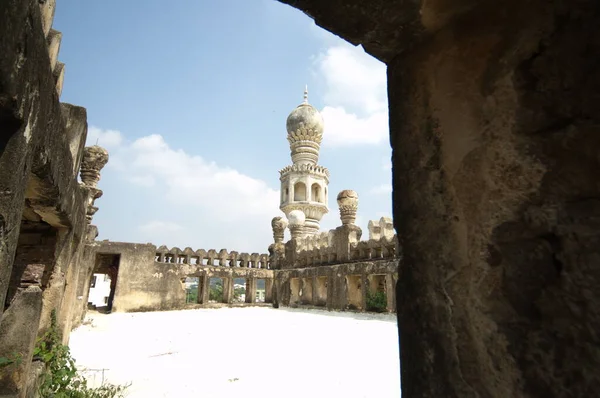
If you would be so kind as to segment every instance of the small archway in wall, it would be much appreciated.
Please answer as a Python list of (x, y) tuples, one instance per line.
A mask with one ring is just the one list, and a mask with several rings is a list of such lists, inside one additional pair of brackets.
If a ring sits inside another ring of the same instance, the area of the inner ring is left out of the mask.
[(303, 278), (302, 281), (301, 300), (301, 304), (306, 305), (312, 305), (313, 301), (313, 287), (312, 278)]
[(115, 293), (118, 280), (118, 276), (121, 254), (97, 253), (96, 255), (94, 268), (90, 280), (87, 295), (87, 299), (88, 309), (96, 310), (100, 312), (109, 313), (115, 310), (114, 303)]
[(345, 277), (346, 283), (347, 305), (348, 309), (360, 311), (363, 310), (362, 290), (363, 288), (362, 283), (362, 279), (361, 275), (350, 275)]
[(321, 186), (317, 183), (313, 183), (311, 187), (311, 200), (315, 202), (322, 203), (324, 202), (321, 190)]
[(388, 309), (388, 302), (386, 284), (386, 275), (368, 275), (367, 279), (368, 283), (366, 295), (366, 310), (374, 312), (386, 312)]
[(306, 201), (307, 199), (307, 192), (306, 185), (302, 182), (297, 182), (294, 186), (294, 201)]
[(318, 306), (327, 306), (327, 296), (328, 278), (325, 276), (315, 278), (314, 293), (314, 304)]
[(285, 202), (287, 202), (289, 199), (289, 187), (286, 186), (285, 190), (282, 191), (282, 203)]

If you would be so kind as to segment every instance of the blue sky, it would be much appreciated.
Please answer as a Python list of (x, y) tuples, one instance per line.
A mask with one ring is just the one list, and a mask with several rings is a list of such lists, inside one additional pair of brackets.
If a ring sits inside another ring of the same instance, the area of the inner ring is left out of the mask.
[(63, 33), (59, 59), (67, 65), (61, 101), (85, 107), (88, 113), (88, 145), (99, 142), (111, 155), (99, 184), (105, 195), (95, 202), (99, 209), (94, 218), (102, 239), (194, 248), (264, 252), (272, 241), (270, 219), (279, 214), (279, 169), (291, 163), (285, 127), (286, 116), (302, 101), (304, 86), (308, 83), (310, 103), (322, 111), (326, 123), (319, 163), (331, 171), (329, 212), (320, 223), (325, 231), (340, 224), (335, 194), (344, 189), (356, 189), (360, 198), (358, 222), (366, 239), (368, 220), (391, 215), (391, 153), (388, 134), (385, 66), (355, 47), (315, 25), (311, 18), (296, 10), (273, 0), (149, 0), (142, 2), (115, 0), (96, 1), (60, 0), (57, 5), (53, 28)]

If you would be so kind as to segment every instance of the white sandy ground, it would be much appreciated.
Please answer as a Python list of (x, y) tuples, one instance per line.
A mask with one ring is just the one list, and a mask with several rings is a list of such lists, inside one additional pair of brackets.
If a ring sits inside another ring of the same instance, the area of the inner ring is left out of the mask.
[[(400, 396), (398, 339), (395, 316), (391, 315), (341, 313), (311, 310), (278, 309), (253, 307), (244, 308), (202, 309), (164, 312), (99, 314), (89, 313), (84, 324), (72, 333), (70, 339), (71, 351), (79, 368), (108, 369), (104, 373), (105, 380), (118, 384), (133, 383), (127, 391), (130, 398), (181, 397), (223, 398), (228, 397), (260, 398), (356, 397), (383, 398)], [(89, 372), (91, 382), (100, 383), (100, 372)]]

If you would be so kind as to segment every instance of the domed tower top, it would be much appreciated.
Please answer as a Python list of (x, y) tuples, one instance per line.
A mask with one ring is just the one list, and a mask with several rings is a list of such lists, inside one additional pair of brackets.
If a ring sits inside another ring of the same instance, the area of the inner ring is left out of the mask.
[(317, 109), (308, 103), (308, 91), (305, 87), (304, 96), (304, 101), (290, 113), (286, 122), (287, 134), (287, 138), (290, 144), (291, 153), (291, 157), (294, 164), (317, 164), (319, 155), (320, 144), (322, 140), (324, 127), (324, 121), (322, 116)]

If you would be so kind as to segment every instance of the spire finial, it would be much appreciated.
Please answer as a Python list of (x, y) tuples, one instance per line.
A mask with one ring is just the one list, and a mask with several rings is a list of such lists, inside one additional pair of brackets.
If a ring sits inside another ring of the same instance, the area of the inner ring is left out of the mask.
[(308, 104), (308, 88), (306, 84), (305, 86), (304, 95), (304, 99), (303, 103)]

